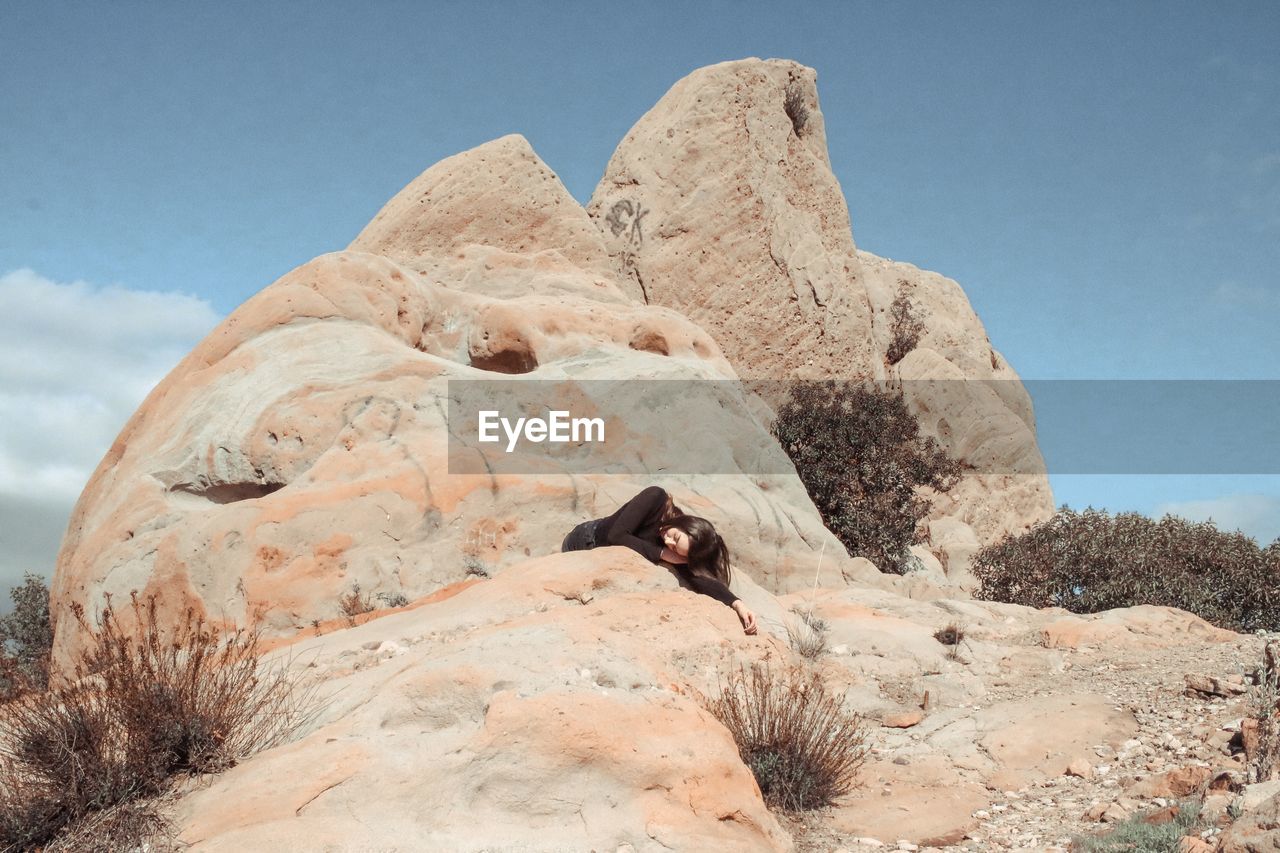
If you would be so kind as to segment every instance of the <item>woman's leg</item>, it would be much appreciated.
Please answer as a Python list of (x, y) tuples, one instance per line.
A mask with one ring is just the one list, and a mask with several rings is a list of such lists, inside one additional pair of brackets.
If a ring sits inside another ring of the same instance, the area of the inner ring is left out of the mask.
[(564, 552), (589, 549), (594, 547), (594, 542), (592, 521), (588, 521), (575, 526), (565, 538), (562, 543), (561, 551)]

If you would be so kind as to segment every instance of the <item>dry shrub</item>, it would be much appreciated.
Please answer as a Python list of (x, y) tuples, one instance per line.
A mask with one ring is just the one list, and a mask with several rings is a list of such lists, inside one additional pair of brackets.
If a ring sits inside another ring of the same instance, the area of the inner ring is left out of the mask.
[(1258, 672), (1257, 683), (1249, 690), (1248, 703), (1248, 714), (1254, 721), (1253, 736), (1245, 739), (1248, 766), (1247, 770), (1249, 783), (1273, 781), (1280, 773), (1280, 643), (1273, 641), (1264, 646), (1264, 661)]
[(279, 743), (313, 716), (313, 687), (300, 686), (284, 663), (269, 672), (259, 665), (258, 634), (241, 630), (224, 634), (189, 610), (172, 628), (160, 625), (154, 596), (143, 602), (134, 594), (131, 605), (133, 630), (126, 630), (108, 601), (96, 625), (90, 625), (81, 608), (74, 611), (88, 640), (69, 681), (45, 692), (28, 692), (0, 708), (0, 847), (25, 849), (45, 845), (68, 832), (81, 832), (88, 821), (122, 840), (132, 831), (146, 832), (160, 820), (141, 800), (163, 794), (177, 775), (221, 771), (257, 751)]
[(367, 593), (362, 593), (359, 582), (354, 582), (349, 592), (339, 596), (339, 609), (350, 627), (354, 627), (359, 616), (371, 612), (375, 609), (372, 599)]
[(886, 352), (885, 358), (888, 365), (895, 365), (918, 345), (920, 338), (926, 329), (923, 319), (911, 303), (907, 295), (908, 281), (900, 280), (898, 293), (890, 308), (890, 324), (891, 340)]
[(965, 633), (963, 627), (955, 623), (949, 623), (948, 625), (934, 632), (933, 636), (940, 644), (951, 646), (957, 646), (965, 639)]
[(804, 92), (800, 84), (793, 80), (787, 84), (784, 95), (784, 110), (791, 122), (794, 131), (797, 137), (802, 136), (810, 115), (804, 100)]
[(1171, 606), (1193, 613), (1216, 625), (1238, 631), (1280, 628), (1280, 549), (1274, 544), (1264, 551), (1245, 534), (1220, 531), (1212, 522), (1198, 523), (1167, 515), (1158, 522), (1136, 513), (1110, 514), (1090, 508), (1078, 513), (1064, 506), (1052, 517), (1019, 536), (1011, 536), (980, 550), (974, 557), (971, 568), (980, 585), (975, 597), (1042, 608), (1060, 607), (1079, 614), (1144, 604)]
[(122, 801), (116, 805), (100, 811), (93, 812), (61, 833), (54, 841), (42, 848), (42, 853), (100, 853), (104, 851), (138, 851), (142, 853), (155, 853), (184, 850), (188, 845), (177, 841), (177, 829), (165, 818), (164, 813), (177, 799), (177, 791), (170, 789), (160, 795)]
[(409, 601), (403, 593), (377, 593), (376, 598), (389, 608), (396, 609), (404, 607), (408, 605)]
[(915, 492), (925, 485), (943, 493), (959, 482), (964, 466), (947, 455), (932, 438), (920, 436), (918, 423), (900, 394), (890, 389), (844, 381), (790, 382), (788, 398), (781, 404), (771, 431), (791, 461), (827, 528), (841, 540), (850, 555), (869, 558), (881, 571), (904, 574), (911, 564), (909, 547), (922, 539), (917, 524), (928, 515), (930, 501)]
[(965, 631), (963, 626), (953, 622), (933, 633), (933, 637), (940, 643), (949, 647), (946, 658), (959, 662), (958, 646), (965, 640)]
[(845, 710), (840, 697), (827, 691), (816, 673), (797, 665), (776, 671), (758, 662), (748, 671), (742, 667), (730, 676), (716, 700), (702, 699), (704, 705), (732, 733), (742, 758), (756, 778), (766, 803), (772, 808), (793, 811), (827, 806), (854, 788), (858, 769), (867, 754), (867, 729), (861, 717)]

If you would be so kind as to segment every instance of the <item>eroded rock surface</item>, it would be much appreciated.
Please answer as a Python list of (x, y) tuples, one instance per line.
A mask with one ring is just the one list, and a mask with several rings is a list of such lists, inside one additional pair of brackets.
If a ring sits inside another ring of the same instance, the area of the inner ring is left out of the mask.
[[(321, 838), (338, 847), (410, 850), (623, 850), (704, 849), (828, 851), (861, 839), (972, 849), (1019, 849), (1007, 818), (1058, 820), (1058, 835), (1081, 823), (1091, 806), (1111, 806), (1086, 791), (1106, 791), (1136, 759), (1155, 769), (1147, 714), (1172, 705), (1148, 706), (1118, 680), (1081, 678), (1106, 661), (1152, 655), (1151, 649), (1112, 641), (1108, 653), (1045, 648), (1039, 641), (1044, 624), (1076, 618), (1014, 606), (945, 599), (923, 602), (889, 589), (836, 587), (776, 596), (747, 582), (742, 589), (767, 628), (746, 637), (728, 607), (677, 585), (675, 576), (622, 547), (529, 559), (489, 579), (473, 579), (348, 630), (328, 626), (273, 654), (301, 675), (319, 678), (324, 711), (299, 738), (195, 786), (180, 800), (173, 818), (192, 850), (307, 849), (308, 839)], [(862, 714), (870, 751), (854, 790), (834, 807), (809, 817), (819, 828), (796, 834), (792, 819), (771, 815), (727, 728), (704, 708), (698, 696), (716, 697), (732, 671), (762, 661), (780, 670), (801, 662), (784, 629), (799, 626), (798, 609), (827, 623), (832, 650), (808, 662), (850, 713)], [(1173, 632), (1185, 614), (1167, 610), (1161, 649), (1185, 657), (1210, 636)], [(932, 636), (938, 626), (963, 620), (967, 633), (955, 656)], [(1168, 793), (1159, 786), (1122, 792), (1127, 803)], [(1134, 625), (1155, 629), (1159, 614), (1135, 613)], [(1089, 760), (1091, 781), (1066, 774)], [(914, 709), (914, 722), (902, 729), (892, 719)], [(1111, 622), (1126, 624), (1128, 611), (1112, 611)], [(1229, 653), (1234, 643), (1208, 641)]]
[[(157, 592), (175, 613), (190, 605), (215, 621), (257, 624), (282, 635), (335, 616), (339, 597), (356, 582), (368, 594), (419, 596), (475, 573), (492, 573), (518, 559), (557, 551), (563, 536), (579, 521), (608, 514), (651, 482), (668, 487), (687, 512), (708, 516), (733, 546), (736, 567), (772, 590), (799, 585), (812, 576), (821, 553), (836, 572), (846, 559), (793, 474), (751, 475), (760, 470), (787, 471), (790, 463), (754, 416), (718, 437), (680, 426), (679, 413), (648, 406), (608, 424), (623, 451), (615, 461), (633, 476), (569, 473), (552, 458), (538, 458), (519, 474), (484, 463), (454, 474), (462, 457), (501, 460), (503, 450), (452, 445), (448, 409), (450, 380), (583, 380), (573, 414), (586, 417), (603, 406), (589, 380), (735, 378), (712, 337), (672, 309), (633, 303), (618, 291), (592, 223), (521, 137), (506, 137), (435, 165), (399, 194), (346, 251), (325, 255), (287, 274), (237, 309), (164, 379), (130, 420), (80, 497), (60, 554), (54, 584), (54, 608), (65, 615), (74, 602), (92, 611), (104, 593)], [(707, 477), (664, 467), (665, 444), (677, 432), (702, 441), (732, 477)], [(65, 663), (78, 647), (73, 618), (60, 619), (56, 655)], [(744, 471), (737, 460), (762, 457), (774, 462)]]
[[(950, 522), (952, 530), (932, 548), (959, 585), (972, 587), (962, 526), (982, 545), (1053, 515), (1053, 501), (1036, 441), (1032, 405), (1015, 372), (994, 348), (959, 285), (943, 276), (857, 250), (853, 239), (848, 205), (831, 169), (814, 70), (790, 61), (751, 59), (703, 67), (680, 81), (633, 127), (616, 150), (588, 206), (628, 293), (640, 301), (676, 308), (710, 333), (741, 377), (769, 379), (863, 379), (901, 383), (910, 405), (921, 415), (923, 431), (978, 471), (935, 505), (934, 519)], [(924, 323), (924, 332), (905, 359), (891, 364), (888, 356), (895, 335), (892, 305), (901, 294)]]

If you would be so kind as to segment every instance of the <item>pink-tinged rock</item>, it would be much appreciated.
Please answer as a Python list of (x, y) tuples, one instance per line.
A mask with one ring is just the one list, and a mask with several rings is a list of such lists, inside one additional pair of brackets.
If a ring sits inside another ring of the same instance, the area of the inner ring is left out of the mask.
[[(277, 655), (321, 679), (321, 693), (329, 700), (315, 724), (293, 743), (264, 752), (193, 789), (177, 805), (176, 822), (183, 840), (197, 851), (312, 850), (318, 838), (337, 848), (479, 850), (534, 844), (549, 849), (617, 849), (621, 844), (677, 849), (792, 850), (792, 842), (770, 813), (728, 730), (689, 696), (691, 687), (714, 696), (718, 678), (736, 661), (781, 654), (784, 646), (769, 635), (744, 637), (732, 612), (714, 599), (678, 588), (671, 577), (627, 549), (609, 548), (526, 561), (443, 600), (299, 643)], [(395, 640), (407, 652), (395, 658), (381, 657), (363, 646)], [(595, 593), (588, 605), (563, 593), (585, 588)], [(664, 688), (670, 682), (685, 686), (679, 693)]]
[(996, 763), (997, 770), (989, 776), (989, 783), (1002, 790), (1015, 790), (1042, 779), (1059, 775), (1064, 765), (1099, 743), (1109, 743), (1116, 747), (1137, 733), (1138, 725), (1131, 713), (1116, 710), (1108, 697), (1092, 694), (1061, 694), (995, 704), (975, 714), (978, 731), (989, 733), (980, 738), (980, 745)]
[[(283, 636), (338, 616), (338, 598), (356, 582), (366, 592), (417, 598), (467, 578), (469, 565), (493, 573), (520, 559), (557, 551), (564, 534), (582, 520), (608, 515), (648, 484), (666, 486), (686, 511), (710, 518), (724, 537), (744, 578), (776, 591), (805, 584), (821, 554), (836, 579), (846, 558), (794, 474), (724, 477), (672, 472), (657, 477), (569, 476), (551, 456), (535, 454), (524, 474), (456, 473), (461, 462), (503, 463), (503, 449), (450, 447), (447, 408), (450, 380), (732, 379), (732, 369), (708, 334), (672, 310), (632, 303), (609, 277), (595, 227), (520, 137), (505, 138), (450, 158), (422, 175), (344, 252), (325, 255), (294, 270), (235, 310), (160, 383), (125, 426), (76, 505), (58, 560), (51, 601), (59, 617), (54, 657), (65, 667), (79, 648), (72, 604), (94, 611), (104, 594), (159, 593), (166, 614), (192, 609), (215, 622), (259, 625), (270, 636)], [(719, 469), (789, 470), (787, 460), (762, 423), (748, 414), (723, 435), (681, 429)], [(610, 425), (620, 463), (644, 472), (666, 456), (673, 435), (669, 414), (653, 406)], [(590, 416), (604, 405), (597, 386), (583, 385), (572, 401), (575, 416)]]
[(1093, 778), (1094, 772), (1091, 764), (1086, 760), (1082, 758), (1078, 758), (1071, 761), (1067, 766), (1064, 775), (1078, 777), (1087, 780)]
[(1280, 850), (1280, 798), (1273, 796), (1229, 825), (1219, 837), (1217, 849), (1220, 853), (1261, 853)]
[(949, 762), (939, 756), (920, 757), (904, 767), (888, 761), (869, 761), (860, 774), (862, 786), (839, 803), (833, 810), (830, 827), (841, 834), (903, 840), (926, 846), (955, 842), (976, 826), (973, 812), (986, 806), (991, 800), (985, 788), (964, 779)]
[(1210, 767), (1192, 766), (1185, 766), (1145, 777), (1126, 788), (1126, 794), (1133, 797), (1179, 799), (1203, 790), (1213, 773)]
[[(421, 273), (430, 273), (442, 264), (474, 252), (486, 258), (504, 257), (518, 268), (542, 264), (549, 269), (563, 269), (576, 279), (584, 271), (595, 274), (585, 292), (594, 294), (597, 280), (601, 283), (600, 292), (612, 297), (618, 296), (612, 274), (612, 263), (598, 230), (556, 176), (536, 154), (523, 136), (512, 134), (434, 164), (392, 198), (348, 247), (348, 251), (369, 253), (386, 257)], [(461, 277), (460, 286), (489, 292), (509, 274), (488, 269), (482, 274)]]
[(1193, 836), (1184, 836), (1178, 840), (1177, 853), (1213, 853), (1219, 849), (1215, 844), (1207, 840)]
[(1147, 605), (1142, 605), (1090, 614), (1068, 615), (1043, 627), (1043, 642), (1047, 648), (1079, 648), (1083, 646), (1101, 647), (1120, 644), (1134, 648), (1163, 648), (1180, 645), (1192, 639), (1198, 642), (1232, 642), (1238, 637), (1235, 633), (1215, 627), (1197, 616), (1175, 608)]
[(899, 728), (903, 729), (913, 727), (919, 724), (924, 718), (924, 712), (919, 709), (913, 709), (887, 714), (881, 720), (882, 726), (889, 728)]

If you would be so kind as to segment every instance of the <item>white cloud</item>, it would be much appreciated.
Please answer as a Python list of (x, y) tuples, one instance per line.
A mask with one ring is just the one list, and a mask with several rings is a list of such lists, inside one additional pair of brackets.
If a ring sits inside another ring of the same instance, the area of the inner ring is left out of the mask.
[(1256, 157), (1251, 166), (1253, 174), (1257, 176), (1262, 176), (1274, 171), (1280, 170), (1280, 152), (1273, 152)]
[(1213, 520), (1219, 529), (1229, 531), (1238, 530), (1254, 538), (1264, 547), (1280, 536), (1280, 496), (1256, 494), (1239, 494), (1210, 499), (1167, 503), (1158, 505), (1155, 515), (1159, 517), (1170, 514), (1196, 521)]
[(82, 282), (56, 283), (26, 268), (0, 275), (0, 508), (0, 611), (7, 591), (26, 569), (49, 575), (70, 510), (87, 480), (127, 420), (146, 395), (220, 319), (208, 302), (196, 296), (175, 292), (149, 292)]
[(1250, 285), (1245, 285), (1235, 281), (1220, 281), (1215, 288), (1214, 295), (1220, 301), (1265, 309), (1270, 308), (1280, 308), (1280, 286)]

